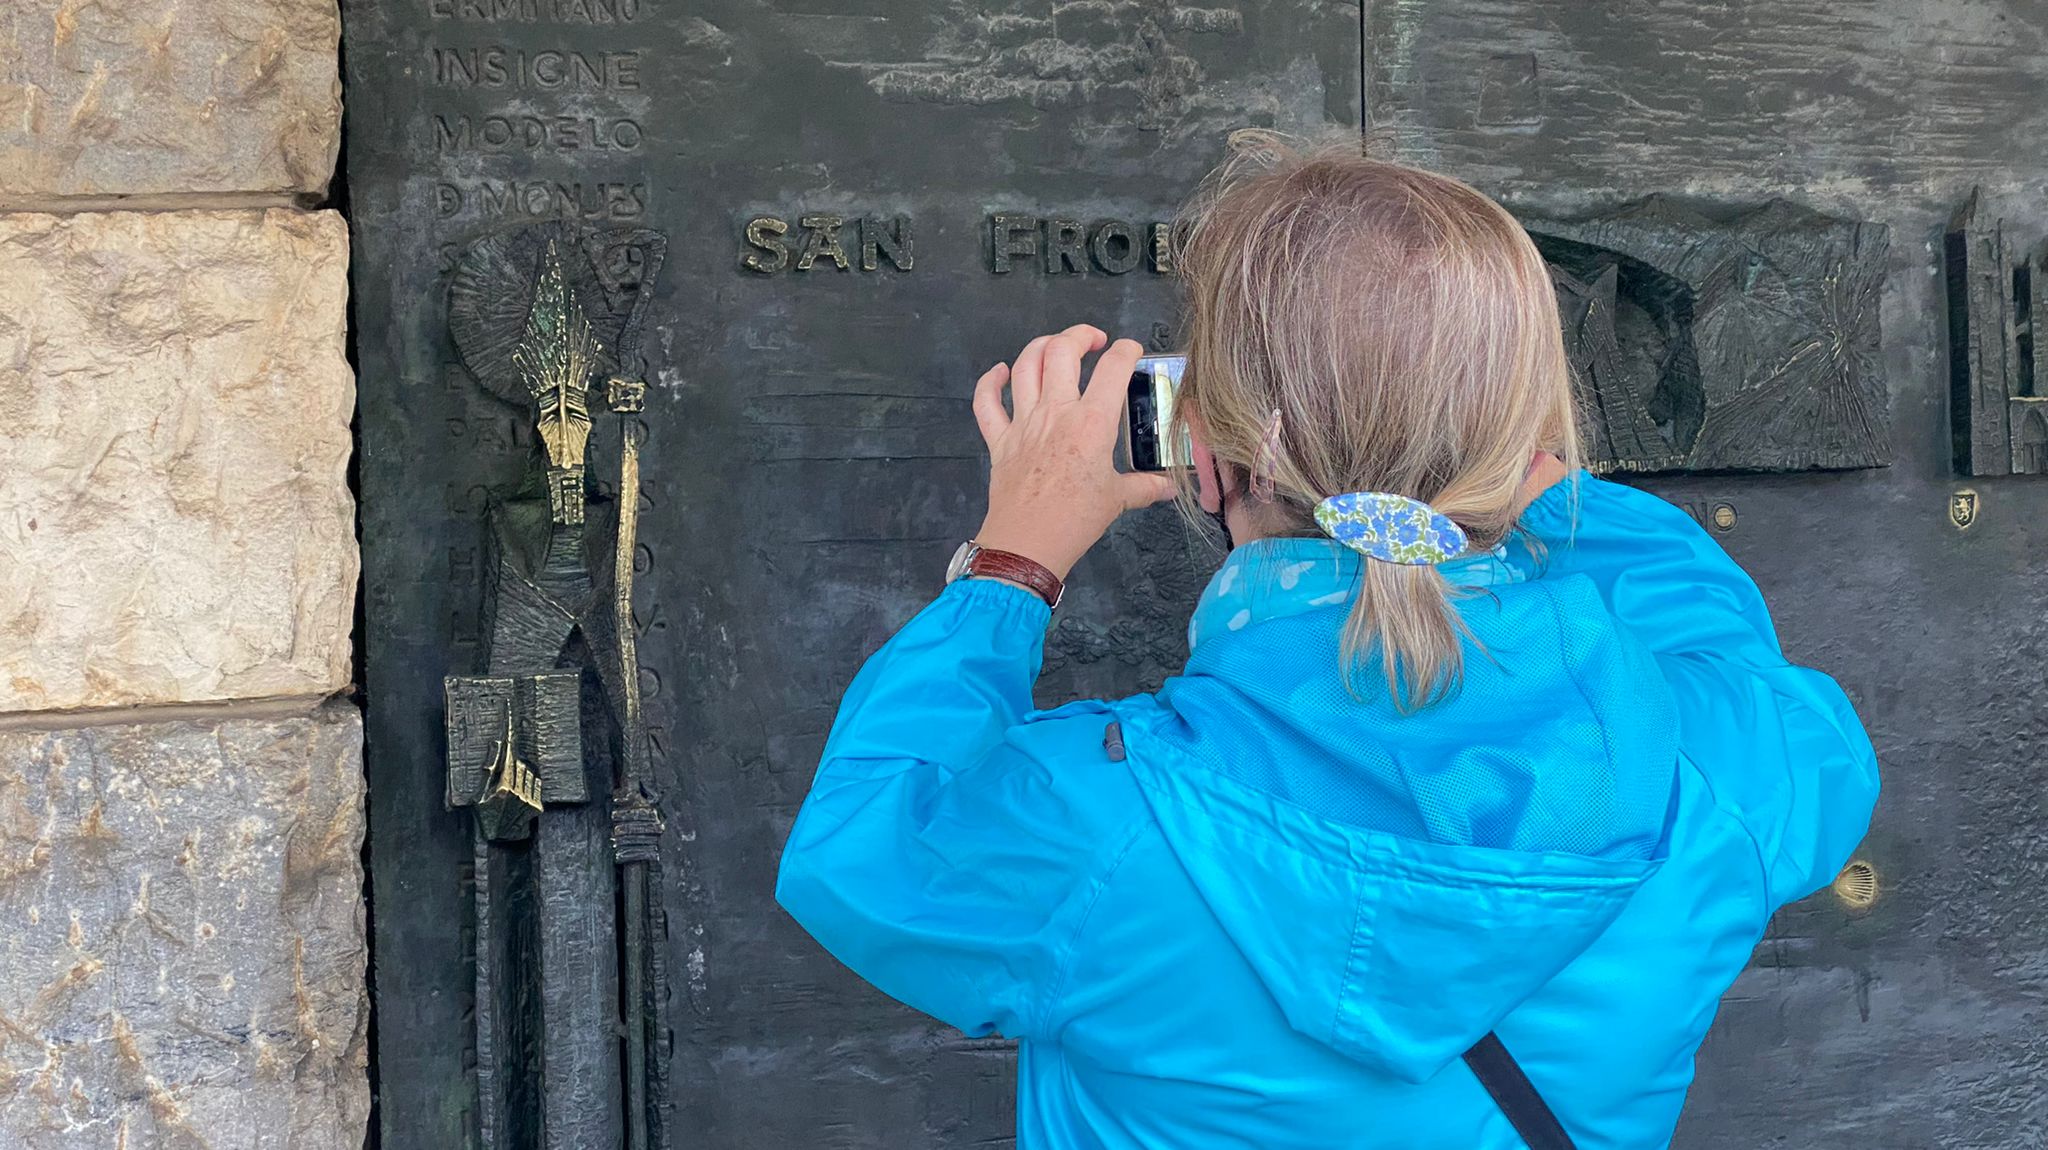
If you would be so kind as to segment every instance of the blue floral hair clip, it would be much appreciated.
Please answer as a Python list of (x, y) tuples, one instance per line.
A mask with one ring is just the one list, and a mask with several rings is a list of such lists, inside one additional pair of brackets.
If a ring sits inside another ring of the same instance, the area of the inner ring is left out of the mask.
[(1368, 557), (1402, 565), (1431, 565), (1454, 559), (1467, 550), (1467, 537), (1458, 525), (1423, 502), (1392, 493), (1378, 492), (1355, 492), (1331, 496), (1316, 505), (1314, 516), (1319, 526), (1334, 539)]

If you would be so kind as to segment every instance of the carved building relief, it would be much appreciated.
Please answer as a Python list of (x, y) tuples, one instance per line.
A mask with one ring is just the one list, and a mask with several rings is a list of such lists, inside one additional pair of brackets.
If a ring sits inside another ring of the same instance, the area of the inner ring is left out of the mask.
[(1884, 226), (1832, 217), (1779, 200), (1731, 217), (1713, 215), (1655, 196), (1611, 213), (1571, 220), (1523, 219), (1550, 266), (1585, 416), (1587, 454), (1594, 469), (1602, 472), (1787, 471), (1883, 467), (1891, 462), (1886, 392), (1879, 356), (1879, 300), (1888, 241)]
[(2048, 473), (2048, 367), (2035, 337), (2046, 311), (2039, 287), (2048, 244), (2022, 255), (2007, 234), (2005, 220), (1983, 218), (1975, 191), (1952, 218), (1945, 237), (1951, 434), (1955, 471), (1963, 476), (2034, 475)]

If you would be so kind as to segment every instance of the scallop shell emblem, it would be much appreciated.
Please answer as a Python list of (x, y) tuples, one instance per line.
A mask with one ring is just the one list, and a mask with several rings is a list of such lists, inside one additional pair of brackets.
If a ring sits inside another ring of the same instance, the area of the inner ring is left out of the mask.
[(1879, 894), (1879, 885), (1876, 870), (1868, 862), (1857, 860), (1846, 865), (1831, 885), (1832, 891), (1845, 905), (1854, 910), (1866, 909), (1875, 903)]

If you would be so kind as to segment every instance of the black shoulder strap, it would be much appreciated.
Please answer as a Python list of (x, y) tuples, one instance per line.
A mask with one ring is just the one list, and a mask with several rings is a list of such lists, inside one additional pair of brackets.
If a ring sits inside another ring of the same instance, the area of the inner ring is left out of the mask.
[(1490, 1032), (1464, 1054), (1464, 1060), (1531, 1150), (1576, 1150), (1574, 1142), (1496, 1034)]

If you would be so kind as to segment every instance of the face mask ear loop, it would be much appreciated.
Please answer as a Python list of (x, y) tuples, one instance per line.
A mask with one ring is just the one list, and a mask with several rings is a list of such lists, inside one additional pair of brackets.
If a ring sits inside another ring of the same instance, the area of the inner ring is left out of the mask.
[[(1198, 438), (1191, 444), (1198, 494), (1197, 504), (1216, 526), (1224, 541), (1226, 549), (1234, 549), (1235, 542), (1227, 521), (1227, 493), (1223, 481), (1222, 466)], [(1206, 505), (1212, 495), (1216, 504), (1213, 510)]]
[(1211, 517), (1222, 537), (1227, 550), (1234, 550), (1236, 545), (1233, 534), (1228, 523), (1227, 515), (1231, 493), (1229, 487), (1224, 483), (1223, 464), (1212, 457), (1207, 460), (1217, 493), (1218, 509), (1211, 513)]
[(1236, 545), (1228, 523), (1226, 511), (1220, 510), (1210, 514), (1222, 537), (1227, 550), (1234, 550)]

